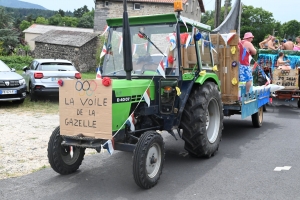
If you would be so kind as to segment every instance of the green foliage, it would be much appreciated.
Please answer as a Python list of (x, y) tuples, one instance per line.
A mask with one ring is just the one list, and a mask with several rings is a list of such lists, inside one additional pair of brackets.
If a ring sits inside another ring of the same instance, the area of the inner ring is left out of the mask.
[(63, 18), (65, 16), (65, 12), (63, 10), (59, 9), (58, 14), (60, 14)]
[(74, 17), (75, 17), (79, 18), (83, 16), (85, 12), (86, 13), (90, 11), (89, 10), (87, 6), (86, 5), (82, 7), (74, 10)]
[(74, 17), (62, 17), (61, 20), (62, 21), (58, 24), (61, 26), (77, 27), (78, 23), (78, 19)]
[(297, 37), (300, 33), (300, 22), (299, 22), (295, 20), (290, 20), (292, 21), (287, 22), (282, 25), (282, 29), (284, 33), (286, 36), (286, 38), (293, 38)]
[(45, 25), (49, 24), (48, 20), (43, 17), (37, 17), (37, 20), (36, 18), (35, 23), (40, 24), (45, 24)]
[(15, 68), (17, 70), (22, 70), (24, 66), (30, 66), (28, 65), (32, 62), (33, 58), (29, 56), (0, 56), (0, 60), (1, 60), (11, 68)]
[(94, 26), (94, 12), (92, 11), (90, 12), (84, 13), (82, 17), (80, 19), (79, 17), (78, 27), (87, 28), (93, 28)]
[(48, 20), (50, 25), (59, 25), (60, 24), (62, 20), (62, 16), (61, 15), (57, 13), (58, 14), (56, 14), (49, 18), (49, 20)]
[(26, 20), (23, 20), (20, 25), (19, 27), (21, 31), (23, 31), (31, 26), (31, 23)]
[(241, 37), (247, 32), (252, 32), (255, 37), (254, 36), (253, 44), (257, 46), (259, 42), (261, 42), (267, 34), (272, 34), (273, 30), (275, 27), (275, 23), (276, 23), (271, 12), (265, 11), (264, 9), (260, 8), (255, 8), (252, 6), (243, 6), (242, 16), (241, 21)]
[(3, 42), (0, 41), (0, 56), (4, 54)]

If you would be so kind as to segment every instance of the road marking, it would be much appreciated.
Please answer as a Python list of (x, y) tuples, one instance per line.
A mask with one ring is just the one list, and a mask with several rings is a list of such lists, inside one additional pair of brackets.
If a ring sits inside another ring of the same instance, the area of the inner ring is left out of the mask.
[(276, 171), (289, 170), (290, 170), (291, 166), (285, 166), (283, 167), (277, 167), (273, 170)]

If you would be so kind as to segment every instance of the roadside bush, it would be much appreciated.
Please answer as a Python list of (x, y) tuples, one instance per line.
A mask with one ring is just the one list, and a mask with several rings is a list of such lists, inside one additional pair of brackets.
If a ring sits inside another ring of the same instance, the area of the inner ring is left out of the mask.
[(0, 60), (1, 60), (11, 68), (13, 68), (17, 70), (22, 70), (24, 66), (29, 66), (33, 59), (32, 57), (28, 56), (0, 56)]

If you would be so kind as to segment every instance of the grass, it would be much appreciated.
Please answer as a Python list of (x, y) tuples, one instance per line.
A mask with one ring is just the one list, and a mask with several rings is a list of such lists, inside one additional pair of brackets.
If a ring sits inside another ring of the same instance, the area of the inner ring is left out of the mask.
[(8, 112), (18, 113), (27, 111), (28, 112), (39, 113), (43, 113), (56, 114), (59, 112), (59, 108), (58, 99), (52, 100), (39, 100), (36, 102), (31, 102), (29, 97), (27, 97), (24, 102), (23, 104), (18, 105), (11, 102), (1, 102), (0, 105), (0, 110), (5, 112), (10, 111)]
[(49, 166), (44, 165), (43, 166), (37, 169), (32, 170), (32, 173), (35, 172), (39, 171), (48, 167)]

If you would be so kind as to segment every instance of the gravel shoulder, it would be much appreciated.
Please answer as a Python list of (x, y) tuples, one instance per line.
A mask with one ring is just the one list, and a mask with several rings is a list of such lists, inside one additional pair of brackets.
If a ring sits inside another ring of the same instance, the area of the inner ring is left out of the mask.
[[(0, 144), (0, 179), (4, 179), (14, 177), (25, 175), (36, 171), (46, 167), (50, 167), (47, 156), (47, 148), (49, 139), (52, 132), (59, 124), (59, 115), (57, 114), (34, 113), (30, 112), (19, 113), (14, 113), (0, 110), (0, 131), (1, 135)], [(92, 154), (96, 152), (95, 150), (87, 150), (85, 154)]]

